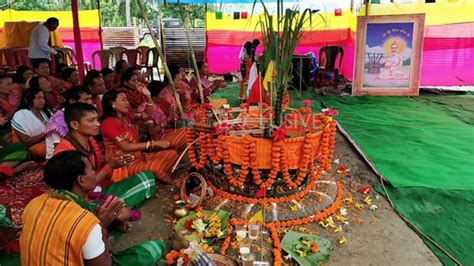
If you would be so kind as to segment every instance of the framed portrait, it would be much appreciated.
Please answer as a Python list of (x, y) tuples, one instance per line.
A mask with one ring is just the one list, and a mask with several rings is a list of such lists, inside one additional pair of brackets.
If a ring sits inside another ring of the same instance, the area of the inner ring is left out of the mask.
[(415, 96), (419, 94), (419, 85), (421, 60), (425, 14), (408, 14), (406, 15), (368, 16), (359, 16), (357, 22), (357, 33), (353, 85), (352, 95), (372, 95)]

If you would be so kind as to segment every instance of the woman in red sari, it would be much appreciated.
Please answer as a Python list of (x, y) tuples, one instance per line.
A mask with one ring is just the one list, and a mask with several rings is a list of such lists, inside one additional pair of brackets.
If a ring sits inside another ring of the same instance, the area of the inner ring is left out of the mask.
[(58, 90), (54, 89), (51, 83), (47, 77), (41, 76), (37, 76), (30, 79), (27, 86), (29, 88), (35, 88), (39, 89), (44, 92), (46, 101), (46, 105), (50, 108), (52, 112), (56, 112), (58, 110), (62, 109), (63, 105), (65, 104), (65, 100)]
[[(135, 73), (133, 68), (130, 68), (122, 74), (121, 79), (121, 84), (117, 90), (125, 94), (130, 105), (132, 111), (136, 112), (139, 106), (143, 103), (147, 102), (146, 96), (142, 92), (147, 90), (146, 85), (139, 81), (139, 76)], [(151, 111), (149, 114), (151, 115)]]
[[(165, 140), (170, 142), (170, 147), (174, 149), (179, 153), (183, 151), (186, 145), (186, 128), (170, 128), (174, 121), (168, 117), (165, 111), (158, 103), (160, 100), (159, 95), (161, 91), (165, 88), (165, 83), (157, 81), (153, 81), (148, 85), (148, 89), (152, 98), (155, 103), (153, 107), (152, 121), (154, 122), (154, 127), (149, 130), (149, 134), (151, 135), (154, 140)], [(145, 103), (137, 109), (142, 112), (147, 108)]]
[(116, 73), (115, 78), (115, 84), (120, 84), (121, 80), (121, 77), (130, 66), (126, 60), (120, 59), (122, 60), (117, 61), (114, 68)]
[[(106, 158), (118, 154), (132, 154), (136, 160), (126, 167), (119, 168), (113, 170), (112, 180), (117, 181), (121, 180), (132, 174), (145, 171), (152, 171), (157, 179), (170, 184), (174, 183), (171, 177), (171, 170), (178, 158), (178, 153), (174, 150), (166, 150), (171, 144), (167, 141), (154, 141), (140, 142), (140, 138), (137, 126), (136, 115), (131, 110), (130, 105), (125, 94), (117, 90), (112, 90), (105, 93), (102, 100), (102, 104), (104, 113), (103, 115), (104, 119), (101, 126), (101, 131), (103, 136), (106, 153)], [(150, 94), (143, 91), (147, 99), (150, 99)]]

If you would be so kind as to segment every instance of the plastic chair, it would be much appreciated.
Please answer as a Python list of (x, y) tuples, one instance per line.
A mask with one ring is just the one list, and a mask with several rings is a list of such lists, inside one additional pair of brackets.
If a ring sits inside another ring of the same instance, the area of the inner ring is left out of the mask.
[(120, 53), (120, 58), (125, 58), (130, 66), (133, 67), (138, 67), (139, 65), (138, 60), (141, 54), (141, 52), (137, 49), (126, 49)]
[(95, 59), (97, 55), (99, 57), (100, 65), (100, 69), (107, 68), (112, 68), (114, 54), (109, 50), (96, 50), (91, 54), (92, 60), (92, 65), (93, 69), (99, 69), (97, 68), (98, 66), (96, 61)]
[(148, 56), (149, 55), (148, 52), (150, 49), (148, 46), (140, 46), (136, 48), (138, 49), (136, 50), (140, 51), (139, 62), (140, 67), (145, 67), (147, 66)]
[(56, 60), (58, 62), (56, 63), (61, 63), (65, 64), (69, 66), (75, 66), (78, 64), (74, 62), (76, 58), (75, 53), (73, 49), (68, 47), (54, 47), (54, 48), (58, 53), (59, 55)]
[[(160, 70), (159, 69), (158, 63), (159, 65), (159, 55), (158, 50), (155, 46), (155, 48), (149, 49), (146, 56), (146, 63), (145, 63), (148, 74), (150, 79), (153, 80), (154, 80), (153, 69), (156, 68), (158, 73), (158, 78), (161, 82)], [(150, 53), (152, 56), (151, 61), (151, 65), (150, 62)]]
[[(316, 76), (316, 80), (315, 85), (316, 87), (320, 87), (323, 79), (329, 75), (335, 75), (332, 81), (334, 88), (338, 88), (339, 78), (339, 70), (341, 67), (344, 51), (343, 47), (337, 46), (325, 46), (320, 49), (319, 55), (319, 59), (320, 65), (318, 68), (318, 72)], [(339, 60), (339, 64), (336, 69), (336, 60), (340, 54)]]
[(91, 64), (89, 63), (91, 62), (85, 62), (84, 64), (84, 68), (86, 72), (88, 72), (93, 69)]
[(111, 51), (114, 56), (115, 62), (114, 60), (114, 64), (118, 61), (122, 59), (123, 59), (121, 53), (125, 50), (127, 49), (123, 47), (111, 47), (107, 50)]

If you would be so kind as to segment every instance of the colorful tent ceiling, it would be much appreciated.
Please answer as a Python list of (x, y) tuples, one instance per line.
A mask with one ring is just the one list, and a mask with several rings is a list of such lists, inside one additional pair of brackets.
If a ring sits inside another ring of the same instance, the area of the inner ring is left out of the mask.
[[(49, 12), (39, 11), (17, 11), (9, 9), (0, 12), (0, 48), (9, 45), (17, 47), (27, 47), (29, 43), (29, 34), (25, 33), (24, 29), (30, 29), (27, 32), (31, 31), (31, 26), (26, 26), (31, 24), (24, 21), (25, 18), (31, 21), (44, 21), (50, 17), (55, 17), (59, 19), (60, 23), (58, 31), (64, 45), (74, 48), (73, 24), (72, 17), (72, 13), (69, 11), (53, 11)], [(90, 56), (93, 51), (100, 49), (99, 22), (98, 10), (89, 10), (85, 11), (79, 11), (79, 16), (82, 40), (83, 50), (86, 61), (90, 61)], [(16, 28), (21, 30), (7, 31), (7, 27), (4, 25), (13, 24), (8, 22), (18, 22), (22, 20), (22, 23), (14, 23)], [(18, 25), (25, 25), (26, 28), (18, 28)]]
[[(370, 6), (369, 15), (376, 15), (422, 13), (426, 13), (424, 46), (423, 51), (421, 81), (421, 86), (447, 86), (474, 85), (474, 63), (474, 16), (474, 0), (457, 1), (451, 0), (439, 0), (434, 4), (426, 4), (421, 1), (417, 3), (390, 3)], [(221, 17), (215, 13), (206, 13), (207, 50), (206, 55), (210, 71), (214, 73), (224, 73), (236, 71), (241, 66), (238, 57), (241, 47), (245, 41), (261, 37), (258, 25), (258, 15), (250, 16), (246, 19), (234, 19), (234, 14), (225, 14)], [(344, 10), (341, 15), (336, 15), (335, 12), (322, 14), (328, 24), (323, 24), (318, 15), (313, 15), (313, 25), (306, 25), (304, 33), (296, 50), (297, 54), (313, 52), (317, 55), (320, 48), (325, 45), (336, 45), (345, 47), (342, 72), (346, 78), (352, 79), (354, 60), (354, 40), (357, 16), (353, 15), (349, 10)], [(360, 16), (365, 13), (365, 8), (361, 8)]]

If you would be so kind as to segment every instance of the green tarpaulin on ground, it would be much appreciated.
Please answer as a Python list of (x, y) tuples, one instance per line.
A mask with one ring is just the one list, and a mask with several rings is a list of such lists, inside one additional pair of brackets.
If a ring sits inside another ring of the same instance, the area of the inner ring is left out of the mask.
[[(343, 127), (361, 148), (380, 172), (393, 186), (388, 186), (388, 191), (398, 211), (457, 259), (466, 265), (474, 265), (474, 256), (471, 243), (474, 238), (474, 224), (472, 213), (474, 206), (474, 115), (474, 98), (471, 94), (462, 96), (422, 96), (413, 98), (401, 97), (376, 97), (366, 96), (362, 97), (320, 98), (324, 105), (337, 109), (340, 113), (337, 119)], [(454, 263), (439, 250), (424, 239), (444, 264)]]

